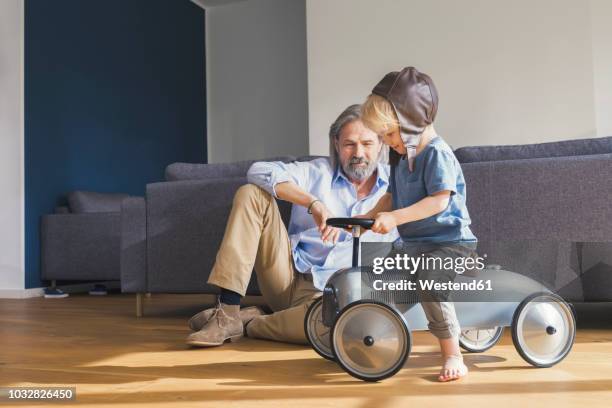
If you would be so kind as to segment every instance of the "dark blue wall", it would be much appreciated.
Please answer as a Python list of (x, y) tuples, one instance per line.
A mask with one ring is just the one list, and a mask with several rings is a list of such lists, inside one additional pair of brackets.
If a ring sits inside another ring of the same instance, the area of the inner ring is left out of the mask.
[(120, 192), (143, 195), (146, 183), (162, 180), (165, 166), (175, 161), (206, 162), (206, 137), (204, 11), (188, 0), (112, 0), (94, 1), (72, 0), (25, 0), (25, 178), (26, 288), (44, 286), (40, 280), (39, 221), (42, 214), (51, 213), (56, 205), (61, 203), (66, 192), (77, 189), (106, 192)]

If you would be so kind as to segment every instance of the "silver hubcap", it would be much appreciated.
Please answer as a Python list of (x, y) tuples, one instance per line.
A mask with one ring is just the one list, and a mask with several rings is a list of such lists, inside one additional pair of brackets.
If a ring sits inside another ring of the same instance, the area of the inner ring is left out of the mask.
[(568, 305), (544, 294), (532, 300), (525, 306), (518, 317), (517, 326), (517, 337), (520, 347), (527, 356), (539, 364), (551, 364), (564, 357), (572, 345), (572, 340), (575, 329), (571, 311)]
[(337, 358), (353, 371), (365, 377), (378, 377), (394, 370), (403, 361), (402, 356), (407, 353), (409, 340), (404, 334), (404, 324), (396, 314), (381, 305), (373, 304), (357, 304), (344, 312), (338, 317), (334, 329), (333, 336), (334, 348)]
[(484, 349), (490, 346), (495, 341), (499, 333), (503, 328), (501, 327), (496, 327), (492, 328), (467, 329), (462, 331), (460, 337), (461, 342), (466, 346), (470, 348), (475, 350)]
[(322, 300), (317, 300), (315, 305), (314, 305), (308, 320), (308, 330), (311, 342), (312, 342), (314, 347), (320, 352), (330, 358), (333, 358), (330, 341), (330, 329), (323, 324), (322, 317)]

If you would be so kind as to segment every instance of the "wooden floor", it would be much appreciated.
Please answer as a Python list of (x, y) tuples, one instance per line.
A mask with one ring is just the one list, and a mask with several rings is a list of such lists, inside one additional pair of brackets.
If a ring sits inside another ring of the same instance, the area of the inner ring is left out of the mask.
[[(134, 297), (121, 295), (101, 297), (74, 295), (66, 299), (0, 300), (0, 386), (76, 386), (77, 398), (65, 406), (120, 407), (225, 407), (262, 406), (275, 408), (308, 406), (387, 407), (512, 407), (517, 408), (612, 407), (612, 304), (577, 305), (579, 332), (570, 357), (557, 366), (547, 369), (532, 369), (515, 352), (508, 331), (500, 344), (483, 354), (466, 355), (465, 359), (471, 371), (468, 378), (459, 382), (443, 384), (435, 382), (438, 360), (433, 339), (428, 333), (416, 333), (412, 354), (404, 369), (397, 376), (379, 383), (365, 383), (348, 376), (335, 364), (319, 357), (309, 348), (250, 339), (212, 349), (191, 349), (182, 343), (188, 332), (186, 321), (190, 315), (200, 310), (202, 297), (193, 295), (155, 295), (145, 300), (145, 318), (134, 318)], [(13, 406), (51, 406), (20, 403)]]

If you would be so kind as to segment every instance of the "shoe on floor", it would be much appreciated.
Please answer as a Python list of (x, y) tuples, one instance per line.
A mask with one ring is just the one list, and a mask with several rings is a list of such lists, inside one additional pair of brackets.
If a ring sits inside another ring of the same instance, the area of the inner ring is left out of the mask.
[[(204, 310), (191, 317), (188, 323), (189, 326), (192, 331), (197, 331), (201, 330), (208, 321), (213, 314), (217, 308), (210, 308), (205, 310)], [(264, 314), (263, 310), (257, 306), (251, 306), (240, 309), (239, 316), (244, 326), (255, 317), (260, 316)]]
[(69, 296), (69, 294), (64, 292), (61, 290), (57, 288), (45, 288), (44, 293), (44, 298), (65, 298)]
[(202, 347), (219, 346), (223, 344), (227, 341), (236, 341), (243, 337), (244, 327), (239, 315), (239, 305), (227, 305), (220, 303), (214, 310), (208, 321), (204, 325), (202, 329), (191, 334), (187, 338), (186, 343), (193, 346)]

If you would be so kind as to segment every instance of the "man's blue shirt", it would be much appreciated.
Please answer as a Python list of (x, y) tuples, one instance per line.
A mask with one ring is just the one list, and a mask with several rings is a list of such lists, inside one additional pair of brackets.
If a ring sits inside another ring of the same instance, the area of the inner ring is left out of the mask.
[[(256, 162), (250, 168), (247, 175), (249, 182), (261, 187), (277, 198), (275, 187), (279, 183), (291, 181), (323, 202), (335, 217), (350, 217), (366, 213), (374, 207), (379, 200), (387, 191), (389, 184), (389, 167), (378, 163), (376, 174), (377, 179), (370, 193), (362, 199), (357, 199), (357, 191), (353, 185), (339, 168), (332, 169), (328, 158), (320, 158), (311, 161), (286, 163), (280, 162)], [(314, 286), (322, 290), (330, 276), (338, 269), (350, 267), (352, 258), (352, 236), (347, 232), (342, 230), (337, 244), (324, 243), (312, 216), (305, 207), (293, 205), (288, 229), (295, 267), (301, 273), (312, 273)], [(361, 237), (361, 242), (394, 242), (399, 236), (395, 229), (392, 233), (382, 235), (367, 231)]]

